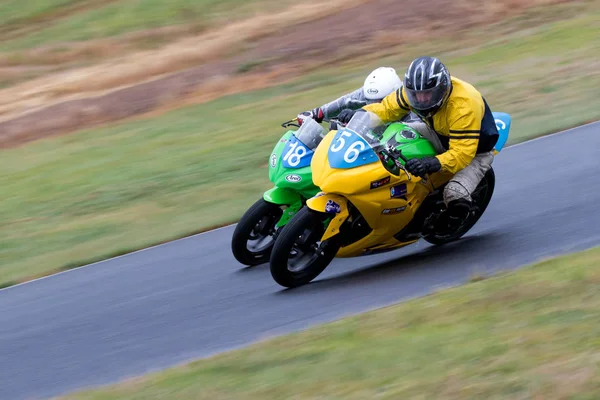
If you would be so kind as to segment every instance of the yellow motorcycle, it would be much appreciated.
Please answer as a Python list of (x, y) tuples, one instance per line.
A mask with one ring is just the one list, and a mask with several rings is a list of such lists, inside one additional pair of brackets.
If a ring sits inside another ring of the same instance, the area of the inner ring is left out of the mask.
[[(458, 239), (470, 230), (480, 218), (491, 199), (496, 184), (493, 168), (488, 171), (472, 195), (473, 203), (472, 211), (464, 223), (453, 232), (443, 235), (436, 233), (436, 222), (444, 212), (443, 191), (452, 174), (442, 171), (430, 174), (423, 179), (408, 173), (404, 166), (409, 159), (436, 155), (434, 147), (416, 131), (400, 121), (386, 125), (372, 112), (361, 112), (354, 115), (345, 128), (331, 131), (325, 136), (315, 151), (311, 164), (313, 182), (322, 191), (306, 201), (306, 206), (293, 217), (279, 234), (270, 258), (270, 269), (273, 279), (283, 287), (295, 287), (308, 283), (319, 275), (335, 257), (353, 257), (394, 250), (414, 243), (421, 238), (437, 246)], [(508, 128), (501, 132), (502, 146), (506, 140)]]

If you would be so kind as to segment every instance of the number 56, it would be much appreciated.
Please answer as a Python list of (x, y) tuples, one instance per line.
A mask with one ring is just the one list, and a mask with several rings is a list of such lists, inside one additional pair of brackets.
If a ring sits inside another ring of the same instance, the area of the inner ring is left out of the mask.
[[(365, 150), (365, 144), (361, 141), (357, 140), (350, 145), (345, 152), (343, 158), (345, 162), (350, 163), (354, 162), (358, 157), (361, 151)], [(344, 137), (351, 137), (352, 135), (348, 132), (345, 131), (341, 133), (336, 142), (331, 148), (332, 153), (337, 153), (345, 147), (346, 141)]]

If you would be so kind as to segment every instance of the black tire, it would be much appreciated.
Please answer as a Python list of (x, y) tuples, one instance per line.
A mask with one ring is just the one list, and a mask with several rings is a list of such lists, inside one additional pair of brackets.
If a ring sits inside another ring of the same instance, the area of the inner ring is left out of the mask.
[[(272, 249), (275, 242), (275, 226), (281, 217), (283, 212), (280, 206), (272, 203), (267, 202), (261, 198), (252, 205), (244, 214), (238, 223), (234, 231), (231, 244), (232, 252), (237, 261), (245, 265), (251, 266), (263, 264), (269, 261)], [(265, 245), (256, 249), (252, 249), (248, 243), (256, 238), (262, 238), (266, 239), (269, 235), (272, 240)]]
[(434, 233), (424, 236), (423, 239), (434, 245), (441, 245), (455, 241), (459, 239), (469, 231), (478, 221), (485, 211), (493, 195), (495, 184), (495, 174), (493, 168), (490, 168), (486, 173), (481, 181), (473, 193), (472, 197), (475, 205), (477, 206), (477, 211), (469, 216), (466, 222), (455, 232), (449, 235), (440, 236), (434, 232)]
[[(315, 249), (326, 228), (325, 221), (330, 218), (327, 214), (316, 212), (306, 207), (299, 211), (281, 231), (272, 252), (270, 260), (270, 269), (272, 277), (279, 285), (289, 288), (300, 286), (308, 283), (318, 276), (332, 261), (340, 247), (339, 234), (322, 243), (320, 248)], [(306, 266), (298, 270), (290, 270), (290, 261), (297, 262), (307, 255), (310, 257)]]

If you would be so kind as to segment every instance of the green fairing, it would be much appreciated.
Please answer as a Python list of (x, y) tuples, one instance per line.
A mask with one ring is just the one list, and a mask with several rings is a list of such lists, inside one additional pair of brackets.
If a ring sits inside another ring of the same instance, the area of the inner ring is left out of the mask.
[(301, 197), (299, 193), (295, 191), (281, 188), (277, 187), (273, 187), (264, 193), (263, 197), (265, 201), (276, 204), (281, 205), (290, 205), (301, 201)]
[[(293, 130), (289, 130), (282, 136), (275, 146), (269, 157), (269, 178), (274, 184), (277, 176), (281, 175), (281, 170), (285, 169), (281, 165), (280, 161), (281, 159), (281, 155), (284, 149), (286, 143), (290, 138), (294, 132)], [(274, 169), (273, 165), (273, 160), (274, 156), (276, 160), (276, 165)]]
[[(310, 165), (302, 168), (294, 169), (284, 168), (281, 162), (282, 154), (286, 143), (294, 132), (290, 130), (284, 134), (275, 146), (269, 158), (269, 178), (276, 187), (266, 192), (264, 196), (265, 200), (277, 204), (291, 205), (291, 192), (296, 194), (296, 201), (301, 201), (301, 197), (307, 199), (312, 197), (319, 192), (319, 188), (314, 185), (312, 181), (312, 171)], [(290, 179), (290, 174), (294, 179)], [(267, 198), (268, 195), (271, 199)]]
[[(415, 158), (420, 158), (434, 156), (437, 154), (434, 147), (428, 140), (424, 138), (415, 130), (406, 124), (398, 122), (393, 122), (384, 132), (381, 141), (384, 144), (393, 137), (398, 143), (397, 147), (401, 150), (402, 154), (408, 159)], [(402, 131), (409, 131), (414, 137), (412, 138), (403, 136)], [(401, 160), (398, 160), (403, 164), (405, 163)]]
[(303, 205), (301, 195), (297, 192), (292, 190), (279, 188), (280, 187), (273, 187), (273, 188), (265, 192), (263, 197), (266, 201), (274, 204), (287, 206), (284, 211), (280, 219), (276, 225), (278, 228), (283, 226), (289, 222), (289, 221)]

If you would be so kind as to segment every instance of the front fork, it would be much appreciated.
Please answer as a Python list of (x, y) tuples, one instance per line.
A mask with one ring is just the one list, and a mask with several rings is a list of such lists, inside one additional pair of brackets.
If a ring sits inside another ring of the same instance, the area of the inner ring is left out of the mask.
[(303, 205), (301, 201), (299, 201), (292, 204), (288, 205), (286, 209), (284, 210), (282, 215), (280, 219), (276, 225), (277, 230), (278, 229), (286, 225), (295, 214), (301, 209)]

